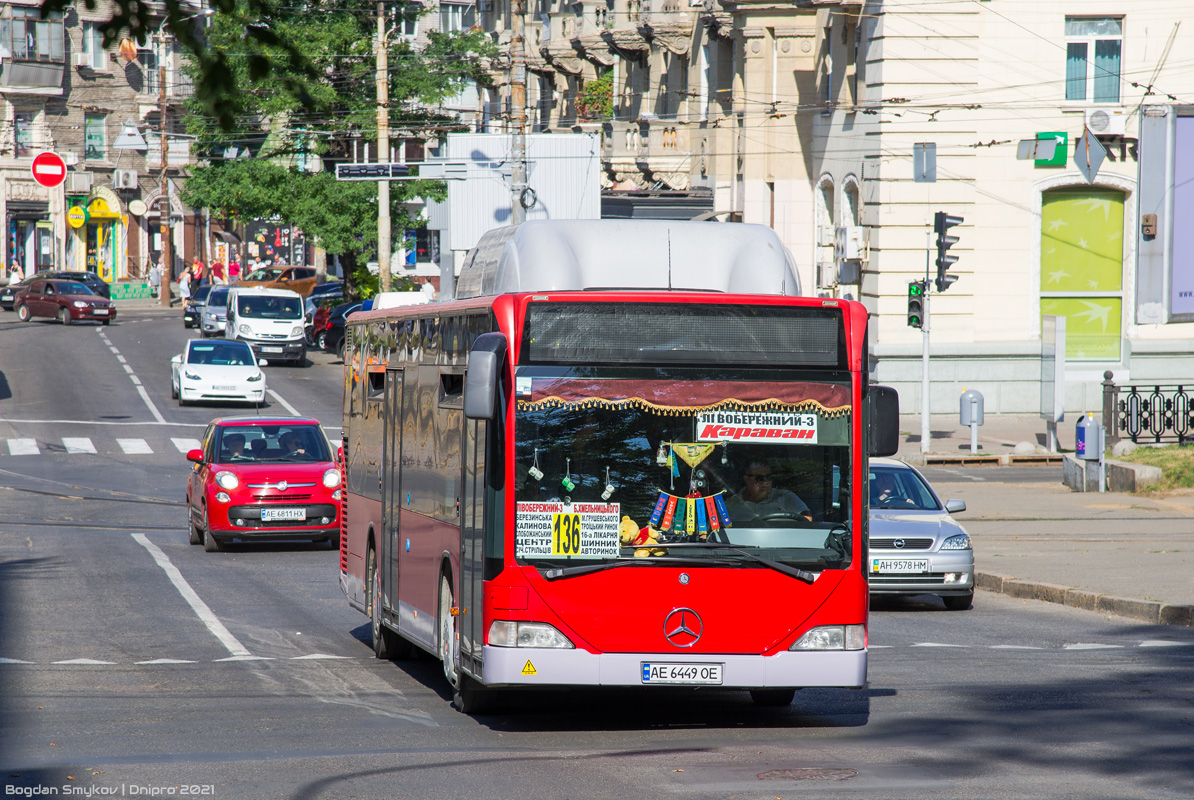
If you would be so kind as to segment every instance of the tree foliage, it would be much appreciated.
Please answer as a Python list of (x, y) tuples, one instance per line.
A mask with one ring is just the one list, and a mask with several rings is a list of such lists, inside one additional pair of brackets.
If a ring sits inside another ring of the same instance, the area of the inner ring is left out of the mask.
[[(182, 198), (189, 206), (210, 208), (216, 216), (275, 219), (298, 226), (330, 254), (339, 254), (350, 280), (357, 279), (365, 289), (371, 278), (363, 265), (377, 254), (377, 183), (335, 181), (334, 163), (365, 158), (364, 147), (370, 145), (370, 161), (377, 155), (377, 3), (360, 0), (209, 0), (210, 13), (174, 0), (162, 0), (156, 19), (149, 18), (144, 0), (110, 0), (113, 17), (101, 27), (108, 43), (126, 36), (141, 41), (157, 33), (155, 22), (175, 37), (188, 56), (186, 70), (195, 88), (183, 120), (200, 164), (185, 181)], [(418, 50), (409, 39), (392, 34), (422, 13), (422, 4), (407, 0), (386, 0), (389, 114), (392, 136), (426, 138), (460, 128), (458, 121), (440, 107), (470, 81), (485, 84), (484, 60), (496, 51), (483, 32), (430, 33)], [(393, 231), (398, 235), (412, 223), (403, 203), (414, 199), (441, 199), (443, 186), (429, 181), (391, 182)], [(45, 0), (46, 8), (64, 7), (69, 0)], [(98, 0), (81, 0), (89, 10)]]

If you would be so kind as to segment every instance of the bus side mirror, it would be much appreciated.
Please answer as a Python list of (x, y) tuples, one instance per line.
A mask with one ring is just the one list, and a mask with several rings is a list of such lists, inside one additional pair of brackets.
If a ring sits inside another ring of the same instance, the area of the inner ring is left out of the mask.
[(869, 388), (869, 456), (883, 457), (896, 455), (899, 448), (899, 406), (898, 393), (891, 387), (872, 384)]
[(499, 333), (486, 333), (477, 337), (472, 346), (464, 383), (464, 413), (466, 418), (492, 420), (499, 414), (498, 401), (502, 367), (507, 348), (505, 336)]

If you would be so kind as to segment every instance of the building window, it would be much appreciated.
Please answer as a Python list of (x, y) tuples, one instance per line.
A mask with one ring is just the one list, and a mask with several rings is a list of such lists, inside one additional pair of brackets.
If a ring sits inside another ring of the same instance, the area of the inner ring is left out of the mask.
[(1042, 315), (1066, 316), (1066, 358), (1075, 361), (1116, 361), (1120, 360), (1123, 287), (1123, 239), (1125, 195), (1113, 189), (1082, 188), (1050, 190), (1042, 196), (1040, 276), (1040, 307)]
[(65, 62), (62, 12), (54, 12), (42, 20), (40, 7), (7, 6), (0, 13), (0, 58), (27, 61)]
[(105, 158), (106, 150), (106, 115), (90, 113), (86, 113), (84, 121), (84, 138), (85, 158), (89, 160), (99, 160)]
[(33, 124), (33, 113), (14, 113), (14, 154), (17, 158), (30, 155), (33, 142), (32, 128)]
[(475, 26), (475, 5), (469, 4), (440, 3), (440, 29), (444, 32), (458, 32), (468, 30)]
[(418, 28), (419, 18), (423, 11), (423, 7), (421, 3), (411, 3), (403, 6), (399, 16), (398, 29), (401, 36), (410, 39), (416, 38), (418, 34)]
[(157, 94), (160, 90), (160, 80), (158, 54), (155, 49), (148, 47), (142, 47), (138, 49), (137, 59), (141, 67), (144, 80), (142, 93)]
[(102, 69), (104, 65), (104, 52), (101, 33), (98, 24), (85, 22), (82, 26), (82, 51), (87, 67), (94, 70)]
[(1120, 80), (1123, 18), (1091, 18), (1067, 17), (1065, 23), (1066, 47), (1066, 100), (1102, 103), (1120, 103)]

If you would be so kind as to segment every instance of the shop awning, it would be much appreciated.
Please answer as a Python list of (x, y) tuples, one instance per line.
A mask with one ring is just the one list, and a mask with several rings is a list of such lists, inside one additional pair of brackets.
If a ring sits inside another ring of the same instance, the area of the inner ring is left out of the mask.
[(241, 239), (234, 233), (226, 231), (219, 231), (213, 230), (212, 235), (215, 240), (231, 245), (238, 246), (241, 244)]

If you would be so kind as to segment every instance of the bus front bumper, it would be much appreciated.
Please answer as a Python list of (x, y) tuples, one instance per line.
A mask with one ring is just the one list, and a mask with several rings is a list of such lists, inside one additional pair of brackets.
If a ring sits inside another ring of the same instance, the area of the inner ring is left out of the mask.
[[(577, 649), (510, 648), (485, 646), (483, 650), (483, 684), (488, 685), (546, 686), (588, 685), (595, 686), (632, 686), (655, 685), (653, 681), (644, 680), (644, 665), (663, 664), (721, 665), (721, 683), (705, 685), (709, 688), (825, 687), (860, 688), (866, 683), (867, 651), (786, 651), (771, 656), (716, 654), (595, 654)], [(693, 683), (659, 685), (689, 687), (703, 685)]]

